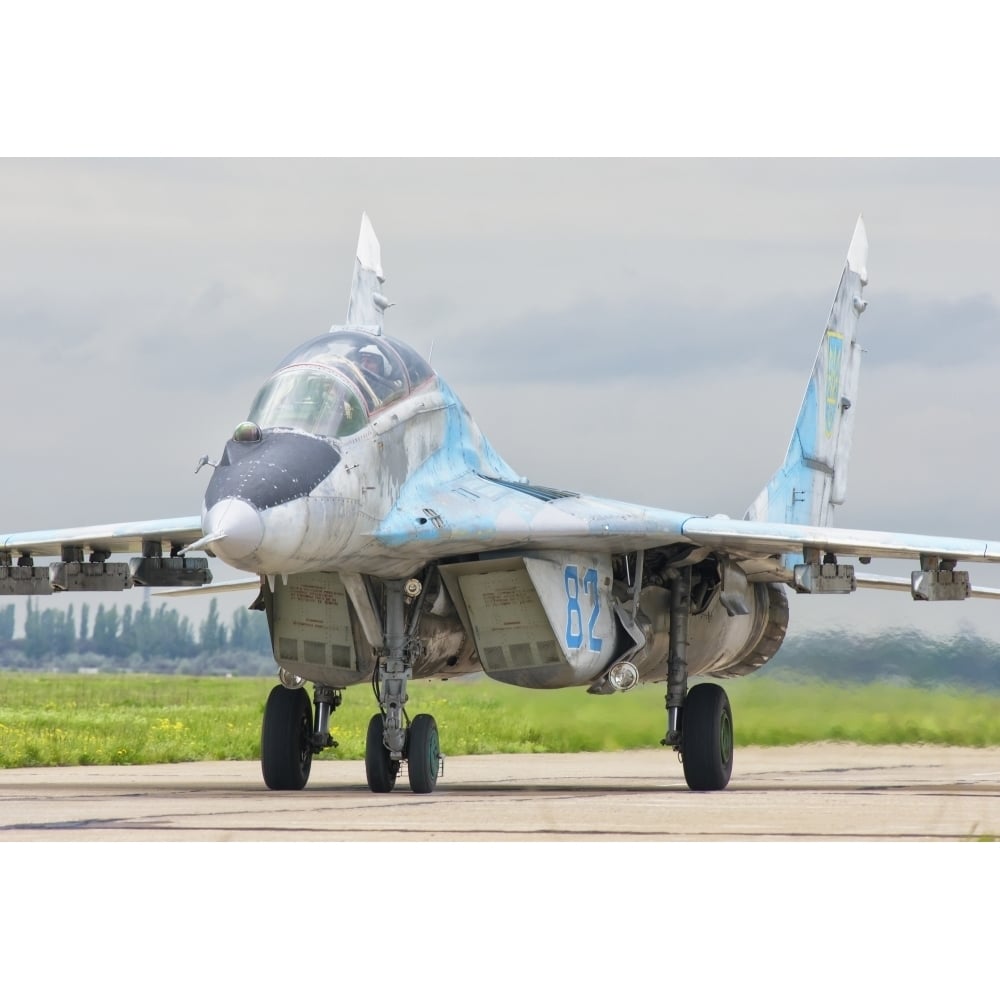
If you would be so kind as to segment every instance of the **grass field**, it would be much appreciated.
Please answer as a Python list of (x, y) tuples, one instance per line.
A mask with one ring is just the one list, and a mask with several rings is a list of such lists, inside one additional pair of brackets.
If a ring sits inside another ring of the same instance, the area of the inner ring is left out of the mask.
[[(129, 764), (221, 759), (257, 759), (263, 704), (274, 681), (269, 678), (219, 678), (124, 675), (48, 675), (0, 672), (0, 767), (91, 764)], [(728, 682), (739, 745), (782, 745), (829, 740), (876, 744), (930, 743), (972, 746), (1000, 745), (1000, 697), (955, 690), (931, 691), (883, 685), (844, 687), (821, 684), (791, 684), (761, 677)], [(587, 695), (583, 690), (527, 691), (484, 680), (472, 682), (417, 682), (410, 685), (409, 713), (429, 712), (438, 719), (443, 754), (594, 751), (657, 746), (665, 731), (664, 685), (643, 686), (628, 694), (605, 697)], [(363, 759), (365, 733), (375, 702), (369, 687), (350, 688), (333, 718), (332, 732), (340, 747), (334, 753), (340, 759)]]

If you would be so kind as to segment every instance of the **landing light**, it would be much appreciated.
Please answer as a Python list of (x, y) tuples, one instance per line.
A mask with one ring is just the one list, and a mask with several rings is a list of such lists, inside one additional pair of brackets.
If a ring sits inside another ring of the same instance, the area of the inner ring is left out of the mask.
[(638, 683), (639, 673), (634, 664), (628, 661), (619, 661), (609, 671), (607, 677), (608, 681), (613, 688), (622, 692), (630, 690)]

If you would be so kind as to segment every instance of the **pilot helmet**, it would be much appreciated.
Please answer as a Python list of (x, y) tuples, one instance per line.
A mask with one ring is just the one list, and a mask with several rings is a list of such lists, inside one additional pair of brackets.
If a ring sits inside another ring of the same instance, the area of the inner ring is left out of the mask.
[(383, 377), (388, 377), (392, 371), (391, 366), (388, 360), (376, 345), (367, 345), (359, 351), (359, 365), (367, 370)]

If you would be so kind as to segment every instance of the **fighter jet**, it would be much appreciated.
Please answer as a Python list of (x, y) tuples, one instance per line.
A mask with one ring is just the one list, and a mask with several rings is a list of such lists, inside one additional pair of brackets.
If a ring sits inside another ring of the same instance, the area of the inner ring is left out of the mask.
[[(211, 587), (210, 557), (246, 573), (257, 595), (251, 607), (266, 615), (279, 682), (269, 694), (262, 721), (261, 758), (264, 783), (273, 790), (305, 788), (314, 755), (334, 746), (329, 723), (347, 688), (370, 683), (377, 703), (367, 731), (365, 771), (372, 792), (390, 792), (404, 768), (413, 792), (432, 793), (444, 766), (435, 718), (408, 712), (410, 680), (482, 673), (496, 681), (534, 689), (581, 687), (594, 694), (623, 693), (641, 683), (665, 683), (665, 745), (679, 752), (686, 782), (693, 790), (721, 790), (730, 782), (734, 756), (733, 716), (725, 688), (708, 678), (734, 678), (757, 671), (779, 651), (789, 623), (788, 590), (824, 596), (871, 586), (905, 589), (920, 602), (1000, 596), (1000, 591), (973, 587), (958, 563), (1000, 562), (1000, 542), (834, 528), (832, 514), (844, 502), (862, 353), (856, 334), (866, 303), (868, 240), (859, 219), (783, 463), (739, 520), (606, 500), (526, 480), (495, 451), (455, 393), (418, 352), (386, 334), (381, 249), (367, 216), (363, 216), (345, 323), (292, 349), (268, 376), (214, 464), (200, 516), (0, 535), (0, 594), (35, 594), (148, 587)], [(916, 565), (908, 581), (857, 572), (849, 557), (909, 559)], [(112, 554), (130, 552), (132, 560), (115, 562)]]

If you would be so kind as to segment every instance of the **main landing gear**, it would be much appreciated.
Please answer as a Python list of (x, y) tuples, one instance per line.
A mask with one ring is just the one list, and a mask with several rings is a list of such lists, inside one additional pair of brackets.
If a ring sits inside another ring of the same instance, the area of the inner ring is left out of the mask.
[(311, 703), (300, 679), (281, 669), (279, 674), (282, 684), (272, 689), (265, 706), (261, 736), (261, 765), (265, 783), (271, 790), (302, 790), (308, 781), (313, 756), (324, 749), (338, 746), (329, 733), (331, 713), (342, 703), (340, 691), (321, 685), (315, 685), (314, 699), (316, 704), (315, 725)]
[(727, 694), (721, 686), (713, 683), (701, 683), (688, 690), (687, 653), (690, 610), (691, 567), (675, 570), (670, 593), (670, 627), (666, 702), (668, 718), (668, 731), (662, 743), (677, 750), (681, 757), (685, 778), (690, 790), (709, 791), (725, 789), (732, 774), (734, 744), (732, 712)]

